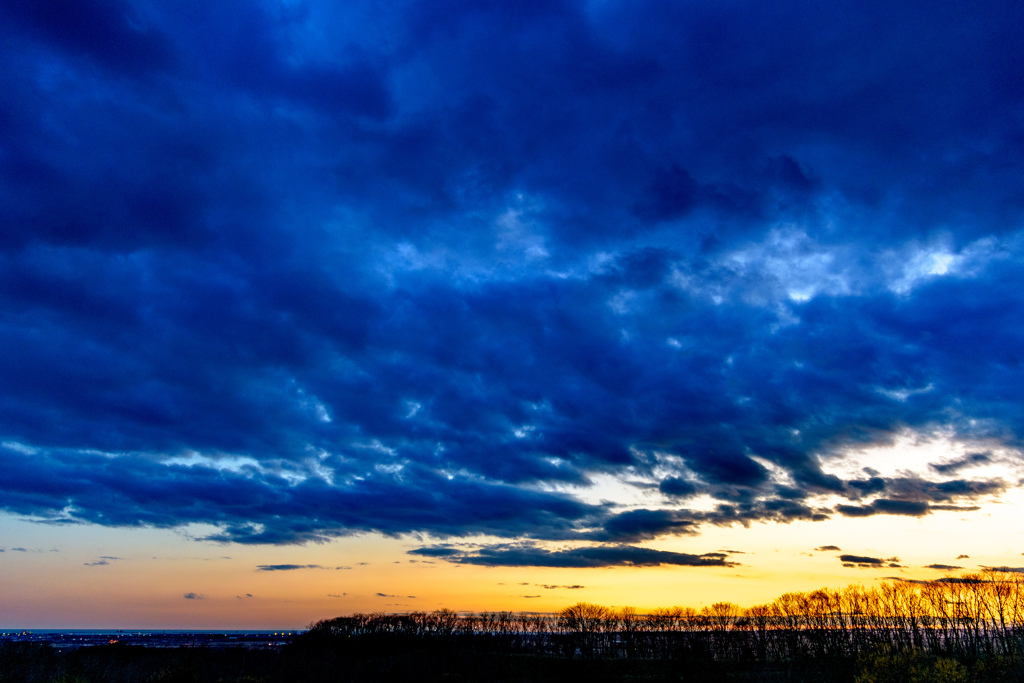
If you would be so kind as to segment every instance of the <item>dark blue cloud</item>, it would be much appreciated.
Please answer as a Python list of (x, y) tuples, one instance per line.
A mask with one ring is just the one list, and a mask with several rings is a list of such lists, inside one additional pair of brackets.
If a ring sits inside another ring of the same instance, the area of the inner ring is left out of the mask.
[(848, 555), (842, 555), (838, 558), (843, 562), (861, 564), (880, 565), (884, 564), (885, 560), (878, 558), (864, 556)]
[(0, 11), (0, 17), (11, 23), (6, 28), (9, 35), (30, 36), (67, 51), (69, 57), (85, 56), (114, 71), (143, 72), (170, 67), (173, 61), (174, 48), (166, 35), (156, 27), (150, 26), (144, 11), (138, 11), (132, 4), (118, 0), (92, 0), (83, 3), (72, 0), (56, 0), (46, 3), (37, 3), (30, 0), (11, 0)]
[(835, 510), (844, 516), (855, 517), (864, 517), (879, 514), (887, 514), (920, 517), (930, 513), (931, 507), (928, 503), (920, 501), (906, 501), (887, 499), (877, 499), (870, 504), (861, 506), (853, 505), (838, 505)]
[(844, 567), (851, 568), (901, 568), (899, 557), (881, 558), (845, 554), (838, 556)]
[(637, 541), (667, 534), (677, 535), (682, 534), (694, 533), (698, 525), (697, 521), (686, 515), (681, 515), (674, 511), (662, 510), (648, 510), (643, 509), (628, 511), (610, 518), (605, 522), (604, 527), (610, 539), (618, 541)]
[(459, 548), (447, 545), (438, 545), (418, 548), (408, 551), (409, 554), (422, 555), (430, 557), (442, 557), (456, 556), (464, 553)]
[(489, 566), (527, 566), (550, 567), (587, 568), (618, 566), (648, 567), (665, 565), (703, 567), (733, 567), (739, 564), (728, 559), (728, 555), (720, 552), (705, 553), (699, 555), (657, 550), (635, 546), (617, 544), (598, 546), (587, 546), (564, 550), (549, 550), (529, 544), (504, 544), (481, 548), (476, 551), (444, 556), (445, 560), (455, 563)]
[(947, 510), (967, 512), (978, 510), (979, 506), (963, 505), (936, 504), (918, 500), (907, 500), (879, 498), (866, 505), (837, 505), (835, 511), (845, 516), (854, 517), (864, 517), (879, 514), (901, 515), (919, 517), (927, 515), (936, 510)]
[(260, 565), (257, 567), (257, 571), (292, 571), (302, 569), (328, 569), (328, 567), (324, 567), (320, 565), (312, 564), (303, 565), (291, 564), (273, 564), (271, 565)]
[[(1024, 209), (1020, 7), (941, 2), (926, 13), (911, 3), (780, 3), (770, 9), (751, 3), (394, 3), (217, 4), (188, 10), (162, 0), (40, 4), (17, 0), (0, 12), (0, 263), (0, 487), (3, 509), (53, 522), (170, 527), (196, 522), (216, 525), (215, 539), (259, 544), (318, 541), (357, 531), (606, 542), (615, 545), (722, 524), (961, 510), (1011, 484), (960, 476), (985, 453), (931, 465), (941, 480), (873, 475), (846, 481), (822, 468), (846, 448), (886, 443), (907, 430), (1019, 448), (1024, 420), (1020, 222)], [(607, 509), (573, 495), (600, 475), (620, 477), (658, 497), (645, 510)], [(700, 493), (716, 501), (710, 511), (679, 507)]]
[(678, 477), (670, 477), (660, 482), (658, 488), (662, 493), (670, 496), (683, 497), (687, 497), (695, 495), (699, 490), (697, 486), (692, 482)]
[(943, 475), (955, 473), (962, 469), (977, 465), (982, 465), (987, 464), (993, 461), (992, 454), (985, 452), (972, 453), (940, 463), (929, 463), (929, 467), (935, 471)]

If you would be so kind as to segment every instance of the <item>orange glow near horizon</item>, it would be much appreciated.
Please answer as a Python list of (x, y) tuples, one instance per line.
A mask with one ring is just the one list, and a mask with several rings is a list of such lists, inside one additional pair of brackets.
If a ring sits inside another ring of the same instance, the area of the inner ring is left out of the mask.
[[(945, 573), (925, 566), (936, 562), (974, 571), (983, 566), (1008, 566), (1019, 560), (1022, 532), (1012, 523), (1022, 503), (1018, 494), (1005, 494), (1001, 500), (976, 513), (941, 512), (922, 518), (880, 516), (867, 519), (835, 519), (826, 524), (813, 522), (706, 528), (701, 535), (662, 539), (646, 545), (679, 552), (735, 551), (736, 567), (630, 567), (602, 568), (484, 567), (408, 555), (408, 550), (425, 544), (422, 539), (358, 535), (317, 546), (243, 546), (198, 542), (168, 530), (82, 528), (77, 541), (47, 542), (49, 527), (8, 517), (3, 520), (8, 545), (0, 557), (4, 580), (0, 587), (0, 628), (94, 628), (301, 629), (318, 620), (352, 613), (426, 611), (444, 608), (465, 612), (504, 610), (552, 613), (581, 600), (615, 607), (632, 606), (642, 612), (675, 605), (699, 607), (726, 600), (745, 607), (769, 601), (781, 593), (860, 583), (869, 585), (885, 578), (936, 579)], [(856, 569), (844, 567), (834, 551), (814, 552), (823, 545), (835, 545), (852, 554), (900, 558), (900, 568)], [(260, 571), (260, 565), (303, 565), (299, 570)], [(985, 525), (977, 525), (978, 514), (986, 516)]]

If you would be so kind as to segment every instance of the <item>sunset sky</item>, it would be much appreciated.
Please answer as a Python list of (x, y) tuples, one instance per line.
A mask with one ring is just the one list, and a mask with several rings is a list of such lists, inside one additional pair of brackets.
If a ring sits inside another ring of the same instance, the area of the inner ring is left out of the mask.
[(0, 16), (0, 628), (294, 628), (352, 611), (559, 609), (580, 600), (631, 607), (765, 602), (782, 592), (895, 578), (925, 580), (991, 566), (1024, 572), (1024, 3), (1007, 1), (499, 0), (233, 0), (3, 0)]

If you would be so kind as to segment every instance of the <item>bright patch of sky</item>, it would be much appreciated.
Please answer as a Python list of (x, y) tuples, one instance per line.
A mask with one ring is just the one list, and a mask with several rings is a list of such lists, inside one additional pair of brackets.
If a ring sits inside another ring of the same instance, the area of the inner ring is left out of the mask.
[(889, 289), (898, 294), (906, 294), (921, 284), (940, 277), (954, 277), (969, 278), (979, 276), (991, 262), (1021, 255), (1021, 234), (1017, 233), (1001, 240), (994, 237), (985, 237), (972, 242), (957, 250), (950, 244), (951, 237), (927, 244), (909, 243), (899, 248), (884, 252), (879, 259), (879, 265), (886, 277)]
[(910, 472), (924, 479), (937, 481), (950, 478), (934, 471), (929, 465), (946, 463), (960, 459), (971, 453), (982, 453), (989, 454), (987, 461), (970, 465), (968, 472), (971, 479), (990, 477), (1004, 477), (1011, 472), (1024, 475), (1024, 457), (1019, 451), (994, 441), (974, 441), (957, 438), (952, 431), (938, 431), (930, 433), (919, 433), (908, 429), (894, 436), (889, 443), (857, 448), (845, 448), (832, 455), (821, 458), (823, 471), (848, 479), (863, 478), (867, 470), (878, 474), (872, 476), (891, 477)]
[(636, 476), (605, 473), (595, 473), (588, 475), (586, 484), (570, 484), (562, 482), (541, 482), (533, 486), (540, 491), (570, 494), (586, 504), (607, 506), (609, 511), (649, 506), (656, 496), (651, 491), (648, 482)]
[(1024, 254), (1021, 232), (1002, 238), (987, 236), (968, 243), (958, 250), (950, 246), (948, 239), (923, 245), (915, 241), (882, 251), (875, 259), (864, 261), (862, 246), (859, 242), (822, 244), (797, 225), (774, 228), (763, 239), (720, 254), (714, 261), (714, 277), (694, 272), (683, 263), (677, 263), (672, 278), (673, 284), (688, 293), (706, 298), (718, 305), (733, 299), (761, 305), (773, 305), (778, 302), (804, 303), (818, 296), (849, 296), (869, 293), (880, 284), (895, 293), (906, 294), (921, 284), (940, 277), (974, 278), (981, 276), (990, 263)]

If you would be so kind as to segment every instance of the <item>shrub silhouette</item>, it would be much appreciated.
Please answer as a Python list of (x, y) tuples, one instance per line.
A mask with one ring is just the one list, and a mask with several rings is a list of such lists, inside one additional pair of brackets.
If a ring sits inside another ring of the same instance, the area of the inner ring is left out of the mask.
[(973, 680), (965, 666), (954, 659), (930, 656), (920, 650), (900, 651), (884, 650), (864, 657), (861, 672), (855, 677), (855, 683), (966, 683)]

